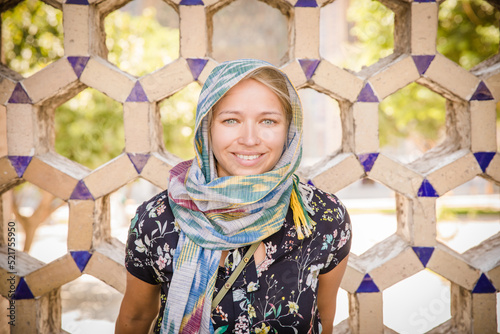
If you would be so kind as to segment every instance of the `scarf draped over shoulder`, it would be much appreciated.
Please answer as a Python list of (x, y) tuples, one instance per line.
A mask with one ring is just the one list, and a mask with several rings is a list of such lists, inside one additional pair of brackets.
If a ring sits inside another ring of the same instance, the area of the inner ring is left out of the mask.
[[(161, 333), (214, 333), (211, 318), (211, 304), (217, 272), (222, 250), (229, 250), (252, 244), (263, 239), (276, 232), (282, 227), (288, 208), (291, 204), (299, 235), (301, 235), (301, 226), (306, 236), (310, 231), (311, 225), (298, 192), (298, 182), (294, 173), (300, 163), (302, 152), (302, 111), (298, 94), (286, 75), (269, 63), (256, 60), (239, 60), (222, 63), (214, 68), (202, 88), (197, 107), (195, 129), (195, 158), (176, 165), (171, 171), (168, 190), (170, 204), (180, 231), (179, 241), (174, 256), (174, 272), (169, 290), (161, 328)], [(208, 115), (214, 105), (231, 88), (253, 71), (263, 67), (274, 68), (285, 76), (291, 102), (292, 116), (285, 147), (281, 157), (272, 171), (257, 175), (217, 177), (215, 161), (209, 142)], [(297, 225), (297, 221), (302, 221), (302, 225)]]

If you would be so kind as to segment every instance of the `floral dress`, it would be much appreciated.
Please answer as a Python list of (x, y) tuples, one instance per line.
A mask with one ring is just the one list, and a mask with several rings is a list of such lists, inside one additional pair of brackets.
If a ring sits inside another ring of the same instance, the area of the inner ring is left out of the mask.
[[(349, 254), (351, 239), (351, 228), (349, 216), (344, 206), (336, 197), (312, 186), (301, 184), (307, 190), (306, 203), (315, 213), (310, 217), (317, 223), (311, 236), (299, 241), (294, 225), (291, 208), (289, 209), (283, 225), (279, 231), (263, 240), (266, 252), (265, 259), (257, 265), (252, 257), (232, 287), (212, 313), (212, 321), (216, 333), (321, 333), (321, 324), (317, 307), (318, 276), (331, 270)], [(162, 317), (173, 272), (173, 257), (177, 243), (179, 231), (168, 203), (168, 192), (164, 191), (141, 205), (131, 223), (127, 245), (125, 264), (128, 271), (136, 277), (150, 284), (161, 284), (161, 307), (155, 328), (155, 333), (159, 333)], [(241, 260), (249, 246), (229, 251), (224, 267), (219, 267), (214, 295), (215, 296)]]

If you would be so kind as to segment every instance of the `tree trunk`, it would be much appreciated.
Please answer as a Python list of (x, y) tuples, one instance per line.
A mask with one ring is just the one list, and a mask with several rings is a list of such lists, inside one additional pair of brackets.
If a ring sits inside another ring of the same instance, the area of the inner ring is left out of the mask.
[(32, 245), (37, 228), (49, 218), (52, 213), (65, 203), (60, 200), (49, 192), (39, 189), (41, 196), (40, 203), (31, 216), (24, 216), (19, 212), (20, 204), (14, 195), (12, 203), (13, 207), (13, 211), (19, 223), (23, 226), (25, 233), (25, 237), (24, 252), (29, 252)]

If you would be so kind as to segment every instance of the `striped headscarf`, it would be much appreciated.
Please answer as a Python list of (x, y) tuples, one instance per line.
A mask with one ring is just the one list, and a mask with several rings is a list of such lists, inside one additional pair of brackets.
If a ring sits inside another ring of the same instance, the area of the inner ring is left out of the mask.
[[(174, 257), (174, 272), (169, 290), (161, 329), (162, 333), (214, 333), (211, 318), (211, 301), (222, 250), (234, 249), (260, 241), (273, 234), (282, 227), (288, 209), (291, 204), (298, 233), (302, 235), (301, 228), (308, 236), (312, 223), (306, 213), (298, 191), (297, 180), (293, 173), (298, 168), (302, 153), (302, 112), (298, 94), (286, 75), (269, 63), (256, 60), (239, 60), (222, 63), (211, 72), (202, 89), (198, 102), (195, 127), (195, 159), (178, 164), (171, 171), (168, 191), (170, 205), (181, 231)], [(292, 114), (285, 149), (275, 167), (270, 171), (257, 175), (217, 177), (216, 164), (209, 142), (208, 115), (214, 105), (231, 88), (253, 71), (263, 67), (274, 68), (285, 76), (291, 102)]]

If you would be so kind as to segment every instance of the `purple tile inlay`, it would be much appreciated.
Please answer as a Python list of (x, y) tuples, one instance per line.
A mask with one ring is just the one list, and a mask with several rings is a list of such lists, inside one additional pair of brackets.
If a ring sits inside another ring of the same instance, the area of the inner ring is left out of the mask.
[(298, 60), (305, 75), (307, 80), (311, 79), (320, 62), (320, 60), (316, 59), (300, 59)]
[(149, 154), (139, 154), (127, 153), (128, 156), (130, 160), (134, 166), (139, 175), (142, 171), (148, 160), (150, 156)]
[(32, 156), (8, 156), (9, 159), (17, 174), (20, 178), (22, 177), (24, 173), (32, 159)]
[(66, 3), (67, 4), (86, 5), (90, 5), (89, 4), (88, 0), (67, 0)]
[(298, 0), (295, 5), (295, 7), (318, 7), (316, 0)]
[(73, 69), (79, 79), (88, 62), (90, 58), (91, 57), (84, 57), (70, 56), (67, 58)]
[(475, 152), (474, 155), (483, 172), (484, 173), (485, 173), (487, 168), (494, 157), (496, 153), (494, 152)]
[(78, 267), (81, 272), (84, 270), (88, 262), (92, 255), (93, 254), (87, 251), (70, 251), (70, 253)]
[(312, 180), (308, 180), (307, 183), (308, 184), (315, 187), (314, 182), (313, 184)]
[(368, 153), (366, 154), (360, 154), (358, 157), (364, 168), (365, 172), (370, 172), (375, 162), (378, 157), (379, 153)]
[(484, 273), (482, 273), (475, 286), (472, 291), (472, 293), (496, 293), (496, 289), (492, 283)]
[(370, 84), (367, 82), (363, 88), (360, 92), (357, 101), (360, 102), (379, 102), (379, 100), (375, 94)]
[(367, 293), (380, 292), (379, 288), (378, 288), (369, 274), (366, 274), (363, 279), (363, 280), (356, 291), (356, 292)]
[(94, 198), (85, 184), (83, 180), (80, 180), (77, 184), (72, 193), (70, 197), (70, 199), (75, 200), (94, 200)]
[(148, 102), (148, 99), (146, 94), (142, 86), (139, 81), (136, 81), (136, 82), (131, 92), (128, 97), (127, 96), (126, 102)]
[(426, 267), (429, 260), (433, 253), (434, 249), (434, 247), (412, 247), (414, 252), (415, 252), (424, 267)]
[(494, 99), (491, 93), (491, 92), (483, 81), (480, 81), (480, 82), (476, 90), (470, 100), (476, 100), (481, 101), (492, 100)]
[(413, 56), (412, 57), (414, 62), (418, 70), (420, 75), (424, 75), (426, 71), (435, 57), (435, 55), (415, 55)]
[(188, 58), (186, 59), (194, 80), (198, 80), (199, 76), (205, 67), (208, 61), (207, 59), (199, 58)]
[(24, 279), (22, 276), (15, 291), (13, 299), (17, 300), (26, 299), (32, 299), (35, 297), (34, 296), (31, 291)]
[(8, 103), (27, 104), (31, 104), (32, 102), (27, 93), (21, 84), (21, 83), (18, 82), (15, 87), (8, 101)]
[(204, 5), (203, 1), (201, 0), (181, 0), (180, 5), (192, 6), (199, 5)]
[(418, 191), (418, 197), (439, 197), (439, 196), (431, 184), (427, 179), (424, 179)]

